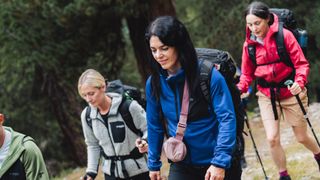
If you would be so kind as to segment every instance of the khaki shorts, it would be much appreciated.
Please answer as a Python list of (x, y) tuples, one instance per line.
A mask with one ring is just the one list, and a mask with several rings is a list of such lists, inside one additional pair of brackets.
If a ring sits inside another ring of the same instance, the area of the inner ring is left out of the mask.
[[(282, 109), (283, 114), (282, 115), (280, 108), (279, 103), (277, 100), (276, 103), (277, 111), (280, 119), (284, 119), (290, 126), (293, 126), (302, 127), (307, 125), (307, 121), (305, 119), (302, 111), (295, 96), (286, 99), (280, 100), (280, 104)], [(258, 102), (260, 110), (261, 117), (263, 121), (267, 121), (271, 120), (275, 121), (274, 115), (270, 98), (258, 91), (256, 95), (258, 98)], [(299, 95), (300, 98), (306, 111), (307, 112), (308, 112), (308, 108), (307, 103), (308, 105), (307, 89), (305, 88)]]

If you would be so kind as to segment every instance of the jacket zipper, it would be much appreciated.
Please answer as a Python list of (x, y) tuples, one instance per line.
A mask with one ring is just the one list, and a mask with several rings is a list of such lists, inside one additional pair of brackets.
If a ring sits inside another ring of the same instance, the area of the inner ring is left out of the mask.
[(272, 71), (273, 79), (275, 79), (276, 78), (275, 65), (274, 63), (272, 67)]
[[(97, 120), (103, 123), (107, 130), (109, 138), (110, 138), (110, 142), (114, 151), (115, 155), (116, 157), (117, 155), (117, 154), (114, 146), (112, 137), (109, 130), (108, 125), (105, 121), (98, 118), (96, 118)], [(120, 177), (119, 171), (116, 161), (111, 160), (111, 163), (114, 163), (115, 167), (114, 172), (113, 172), (116, 177), (115, 171), (116, 173), (117, 171), (117, 175)], [(102, 153), (106, 154), (105, 153), (103, 149), (101, 145), (101, 149)], [(110, 168), (110, 172), (112, 175), (112, 171)], [(111, 166), (112, 168), (112, 165)]]

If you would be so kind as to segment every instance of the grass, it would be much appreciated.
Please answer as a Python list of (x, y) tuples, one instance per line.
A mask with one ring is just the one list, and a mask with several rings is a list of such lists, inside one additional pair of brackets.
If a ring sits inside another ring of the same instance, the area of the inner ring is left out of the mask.
[[(281, 141), (286, 153), (288, 171), (290, 175), (293, 180), (320, 180), (320, 175), (318, 166), (316, 162), (313, 157), (313, 154), (302, 145), (298, 143), (295, 139), (292, 129), (283, 122), (281, 122)], [(270, 180), (277, 180), (279, 177), (277, 168), (273, 162), (270, 154), (268, 145), (266, 141), (264, 130), (261, 121), (250, 121), (251, 129), (260, 155), (262, 159), (264, 168), (266, 173)], [(245, 153), (248, 165), (248, 167), (243, 171), (242, 179), (247, 180), (259, 180), (264, 179), (264, 175), (260, 164), (256, 156), (250, 137), (245, 137), (246, 147), (246, 151)], [(319, 115), (316, 115), (317, 113), (312, 114), (312, 110), (309, 117), (316, 134), (320, 135), (320, 128)], [(313, 139), (309, 126), (308, 128), (308, 129)], [(320, 105), (317, 106), (318, 111)]]
[[(86, 168), (78, 168), (74, 169), (68, 169), (60, 173), (59, 177), (54, 177), (50, 179), (54, 180), (79, 180), (81, 176), (83, 176), (85, 173)], [(167, 161), (163, 154), (162, 157), (162, 159), (163, 165), (161, 169), (161, 173), (163, 177), (162, 177), (163, 179), (161, 180), (165, 180), (168, 175), (169, 165), (167, 162)], [(97, 180), (104, 180), (103, 173), (100, 168), (98, 174), (98, 176), (94, 179)]]
[[(281, 125), (281, 140), (285, 150), (287, 158), (287, 164), (288, 170), (293, 180), (320, 180), (320, 175), (318, 167), (314, 159), (312, 154), (302, 145), (297, 142), (294, 137), (292, 130), (286, 124), (282, 122)], [(252, 119), (253, 113), (249, 113), (249, 117), (250, 125), (258, 151), (261, 157), (265, 171), (270, 180), (278, 180), (278, 171), (271, 158), (268, 145), (266, 141), (264, 130), (263, 126), (259, 118)], [(249, 136), (245, 136), (245, 140), (246, 144), (245, 154), (248, 166), (243, 172), (242, 177), (243, 180), (264, 180), (264, 175), (261, 166), (258, 160), (251, 140)], [(53, 178), (53, 180), (78, 180), (85, 172), (85, 168), (76, 168), (78, 169), (68, 170), (64, 171), (59, 177)], [(320, 113), (316, 113), (320, 108), (320, 104), (313, 108), (311, 104), (310, 110), (310, 120), (317, 135), (320, 139)], [(164, 157), (162, 157), (164, 163), (161, 171), (164, 178), (168, 175), (169, 166)], [(103, 180), (103, 173), (100, 171), (96, 180)], [(312, 111), (311, 109), (316, 109)], [(248, 133), (248, 130), (245, 131)]]

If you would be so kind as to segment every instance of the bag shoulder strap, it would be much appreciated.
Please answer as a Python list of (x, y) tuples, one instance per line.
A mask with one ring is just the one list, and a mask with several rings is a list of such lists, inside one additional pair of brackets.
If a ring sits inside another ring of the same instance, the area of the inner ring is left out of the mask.
[(187, 80), (185, 80), (184, 87), (182, 102), (182, 105), (179, 120), (177, 127), (176, 134), (176, 138), (181, 140), (182, 141), (187, 124), (188, 111), (189, 107), (189, 90)]

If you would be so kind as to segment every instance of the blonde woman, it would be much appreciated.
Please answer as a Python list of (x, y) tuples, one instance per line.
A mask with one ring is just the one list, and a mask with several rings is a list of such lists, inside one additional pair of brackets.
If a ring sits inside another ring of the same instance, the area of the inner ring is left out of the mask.
[[(119, 108), (124, 100), (121, 94), (113, 93), (105, 93), (107, 85), (103, 76), (97, 71), (93, 69), (87, 69), (80, 77), (78, 83), (78, 91), (80, 95), (89, 105), (82, 111), (81, 118), (82, 126), (87, 147), (87, 165), (86, 174), (84, 178), (89, 180), (94, 179), (98, 172), (99, 160), (102, 155), (103, 159), (103, 163), (102, 170), (104, 174), (105, 180), (116, 179), (118, 180), (123, 179), (138, 180), (149, 179), (148, 174), (145, 156), (139, 152), (135, 145), (135, 140), (142, 138), (147, 138), (146, 119), (146, 115), (144, 110), (134, 99), (130, 104), (128, 110), (132, 117), (135, 127), (141, 131), (143, 135), (140, 137), (128, 127), (124, 119), (119, 112)], [(86, 116), (88, 107), (90, 110), (90, 114)]]

